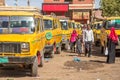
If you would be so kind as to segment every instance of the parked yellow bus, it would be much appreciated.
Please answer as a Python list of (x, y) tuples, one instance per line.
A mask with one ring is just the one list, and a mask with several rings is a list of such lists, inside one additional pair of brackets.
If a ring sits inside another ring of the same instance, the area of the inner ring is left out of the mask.
[(45, 40), (44, 36), (45, 36), (43, 24), (43, 17), (38, 11), (36, 8), (26, 7), (0, 7), (0, 64), (4, 66), (4, 65), (9, 66), (12, 64), (12, 65), (16, 66), (17, 64), (26, 69), (30, 69), (31, 75), (33, 76), (37, 76), (38, 69), (38, 65), (43, 66), (43, 60), (44, 56), (43, 55), (43, 51), (45, 44)]
[(78, 34), (81, 34), (82, 33), (81, 26), (80, 22), (75, 22), (75, 27)]
[(93, 25), (93, 31), (94, 35), (95, 45), (98, 46), (100, 45), (100, 33), (101, 29), (103, 26), (103, 21), (96, 21), (98, 22), (94, 22)]
[(68, 24), (69, 20), (64, 20), (62, 19), (60, 20), (61, 24), (62, 36), (62, 47), (67, 50), (68, 50), (70, 38), (71, 34), (70, 29)]
[[(120, 21), (120, 17), (109, 17), (105, 19), (103, 23), (103, 27), (104, 27), (108, 35), (110, 34), (110, 28), (113, 27), (115, 28), (115, 31), (118, 35), (119, 40), (120, 40)], [(116, 46), (116, 50), (119, 50), (120, 48), (120, 41), (119, 42), (118, 40), (118, 45)], [(104, 46), (103, 48), (105, 51), (106, 46)], [(107, 36), (106, 35), (106, 37), (107, 37)], [(107, 46), (107, 43), (106, 44)], [(102, 50), (101, 49), (101, 51), (102, 51)]]
[(59, 53), (60, 55), (61, 51), (61, 42), (62, 38), (61, 25), (59, 19), (57, 17), (50, 15), (48, 16), (47, 14), (46, 16), (44, 15), (43, 19), (44, 23), (45, 35), (46, 39), (45, 44), (45, 50), (44, 48), (45, 52), (45, 56), (54, 57), (54, 55), (55, 53)]

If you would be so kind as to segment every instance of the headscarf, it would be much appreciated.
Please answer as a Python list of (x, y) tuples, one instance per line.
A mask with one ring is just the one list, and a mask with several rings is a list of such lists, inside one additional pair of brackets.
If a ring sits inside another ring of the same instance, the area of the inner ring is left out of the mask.
[(109, 40), (110, 38), (113, 42), (117, 42), (118, 40), (118, 36), (115, 32), (115, 28), (113, 27), (111, 27), (111, 30), (109, 36)]
[(73, 30), (72, 34), (77, 34), (76, 30)]

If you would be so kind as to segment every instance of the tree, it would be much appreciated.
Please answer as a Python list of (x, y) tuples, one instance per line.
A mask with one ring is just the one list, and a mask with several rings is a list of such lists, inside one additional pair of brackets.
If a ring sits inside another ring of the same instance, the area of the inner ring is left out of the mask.
[(109, 17), (112, 16), (120, 16), (120, 0), (101, 0), (101, 7), (103, 14), (101, 15)]

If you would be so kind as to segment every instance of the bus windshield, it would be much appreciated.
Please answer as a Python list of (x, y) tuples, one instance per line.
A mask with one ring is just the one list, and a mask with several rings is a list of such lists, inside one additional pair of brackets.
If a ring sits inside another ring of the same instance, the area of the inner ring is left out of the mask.
[(67, 21), (60, 21), (61, 23), (61, 28), (64, 30), (68, 30), (68, 26)]
[(33, 33), (33, 31), (31, 30), (34, 26), (35, 28), (34, 19), (33, 17), (21, 16), (9, 16), (11, 17), (7, 16), (0, 16), (0, 33), (2, 34), (6, 33), (9, 34), (7, 33), (11, 34), (16, 33), (21, 33), (19, 34), (24, 33)]
[(102, 24), (98, 23), (96, 26), (96, 30), (97, 28), (98, 30), (102, 28)]
[(47, 29), (52, 29), (52, 22), (53, 24), (52, 20), (48, 20), (44, 19), (43, 22), (44, 20), (44, 27), (47, 31)]
[(111, 27), (115, 27), (115, 29), (120, 29), (120, 19), (114, 19), (116, 20), (111, 20), (107, 21), (106, 25), (106, 29), (110, 29)]

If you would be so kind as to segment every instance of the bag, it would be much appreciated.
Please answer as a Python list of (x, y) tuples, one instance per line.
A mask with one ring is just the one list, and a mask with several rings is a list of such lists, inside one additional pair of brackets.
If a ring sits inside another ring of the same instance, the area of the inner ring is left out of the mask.
[(118, 41), (115, 42), (115, 45), (119, 45), (120, 41), (118, 38)]
[(105, 51), (105, 55), (108, 55), (108, 48), (106, 47)]

